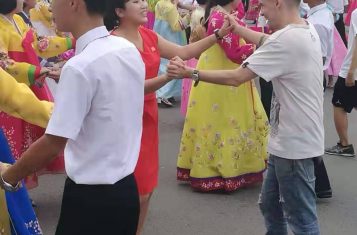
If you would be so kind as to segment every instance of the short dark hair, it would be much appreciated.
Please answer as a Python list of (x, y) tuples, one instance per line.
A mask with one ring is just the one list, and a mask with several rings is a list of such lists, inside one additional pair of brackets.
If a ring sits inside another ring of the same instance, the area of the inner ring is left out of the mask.
[(196, 0), (196, 2), (200, 5), (206, 4), (207, 0)]
[(104, 23), (106, 27), (109, 31), (114, 29), (115, 27), (119, 26), (120, 20), (116, 13), (115, 9), (119, 8), (120, 9), (125, 9), (125, 4), (129, 1), (127, 0), (108, 0), (107, 9), (106, 15), (105, 15), (104, 19)]
[(106, 12), (108, 3), (108, 0), (84, 0), (84, 1), (86, 5), (87, 10), (89, 14), (95, 14), (99, 15), (104, 16)]
[(8, 14), (15, 10), (17, 6), (17, 0), (0, 0), (0, 14)]

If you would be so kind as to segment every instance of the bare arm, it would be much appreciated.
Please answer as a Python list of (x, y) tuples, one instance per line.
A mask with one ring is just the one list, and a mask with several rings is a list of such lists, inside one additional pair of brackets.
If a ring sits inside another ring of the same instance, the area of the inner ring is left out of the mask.
[[(178, 55), (181, 59), (186, 60), (196, 57), (199, 57), (201, 53), (209, 48), (214, 45), (217, 41), (217, 37), (213, 34), (203, 39), (191, 44), (184, 46), (180, 46), (168, 41), (159, 35), (158, 36), (158, 45), (160, 52), (161, 57), (168, 59), (170, 59)], [(232, 30), (232, 26), (230, 26), (227, 20), (223, 25), (221, 29), (219, 29), (218, 34), (220, 37), (224, 37), (226, 35)]]
[(30, 174), (42, 168), (50, 162), (57, 156), (59, 152), (63, 150), (67, 142), (66, 138), (45, 134), (33, 144), (30, 147), (13, 166), (11, 166), (4, 171), (4, 165), (0, 164), (0, 170), (4, 180), (9, 183), (15, 185), (21, 180)]
[[(203, 71), (205, 70), (199, 71), (199, 75), (200, 81), (216, 84), (232, 86), (238, 86), (257, 77), (258, 76), (247, 67), (240, 67), (234, 70), (225, 70)], [(184, 77), (192, 77), (194, 69), (190, 68), (186, 66), (180, 61), (174, 60), (176, 61), (170, 61), (170, 64), (168, 66), (168, 77), (177, 77), (179, 76)]]
[(216, 43), (217, 39), (216, 39), (215, 35), (211, 35), (201, 40), (194, 43), (183, 46), (178, 45), (169, 41), (158, 35), (158, 45), (160, 52), (161, 57), (168, 59), (170, 59), (176, 56), (178, 56), (184, 60), (187, 60), (195, 57), (199, 57), (199, 56), (202, 52), (206, 50)]
[(157, 77), (150, 79), (146, 80), (145, 83), (145, 89), (144, 87), (145, 94), (151, 93), (156, 91), (166, 84), (170, 81), (172, 80), (168, 78), (167, 74), (164, 74)]
[(354, 74), (357, 68), (357, 35), (356, 35), (353, 42), (354, 47), (352, 57), (351, 63), (346, 80), (346, 86), (350, 87), (355, 85), (355, 83)]
[(240, 35), (243, 38), (248, 42), (252, 43), (260, 47), (269, 36), (268, 34), (263, 33), (254, 31), (250, 29), (240, 25), (238, 23), (233, 15), (228, 15), (230, 16), (226, 16), (233, 28), (233, 33), (236, 34)]

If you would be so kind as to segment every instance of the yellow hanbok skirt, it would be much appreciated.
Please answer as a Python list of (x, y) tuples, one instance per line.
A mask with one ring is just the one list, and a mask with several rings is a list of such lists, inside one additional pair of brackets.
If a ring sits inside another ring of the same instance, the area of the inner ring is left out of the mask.
[(5, 192), (4, 190), (0, 189), (0, 235), (11, 235), (10, 228), (10, 219), (8, 215), (8, 212), (6, 203)]
[[(223, 190), (228, 191), (234, 191), (241, 187), (263, 181), (263, 172), (266, 168), (267, 151), (266, 147), (269, 129), (269, 124), (258, 93), (253, 80), (238, 87), (234, 87), (210, 84), (201, 81), (197, 87), (192, 87), (178, 156), (177, 167), (177, 179), (183, 181), (189, 181), (194, 189), (201, 191)], [(201, 70), (211, 70), (234, 69), (240, 66), (228, 59), (220, 45), (216, 44), (203, 53), (198, 61), (197, 68)]]

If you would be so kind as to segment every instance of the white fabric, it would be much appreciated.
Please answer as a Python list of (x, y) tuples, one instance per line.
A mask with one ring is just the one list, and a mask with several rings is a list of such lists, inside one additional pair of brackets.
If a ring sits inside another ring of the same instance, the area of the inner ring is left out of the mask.
[[(349, 29), (348, 46), (348, 51), (340, 70), (339, 76), (343, 78), (346, 78), (348, 74), (352, 60), (353, 51), (356, 43), (357, 29), (357, 10), (354, 10), (352, 13), (351, 17), (351, 21)], [(357, 76), (354, 76), (356, 81), (357, 81)]]
[(274, 89), (271, 112), (271, 132), (268, 147), (268, 152), (281, 158), (294, 159), (302, 159), (316, 157), (324, 154), (323, 99), (323, 77), (321, 47), (317, 33), (313, 25), (289, 25), (271, 35), (262, 46), (255, 51), (245, 62), (250, 70), (267, 81), (272, 81)]
[(69, 60), (63, 68), (57, 91), (53, 113), (46, 131), (47, 134), (69, 138), (65, 150), (65, 165), (68, 176), (78, 184), (112, 184), (133, 173), (138, 158), (141, 141), (145, 67), (139, 53), (133, 44), (122, 38), (110, 36), (105, 27), (98, 27), (86, 33), (77, 40), (76, 47), (76, 56)]
[(33, 21), (31, 22), (36, 31), (36, 33), (40, 36), (57, 36), (55, 31), (54, 30), (54, 29), (49, 28), (44, 24), (40, 21)]
[(349, 3), (345, 4), (345, 0), (327, 0), (326, 3), (331, 6), (331, 9), (332, 7), (334, 13), (339, 14), (344, 13), (344, 6), (348, 4)]
[(329, 67), (331, 60), (333, 51), (334, 43), (334, 20), (333, 15), (330, 9), (328, 8), (326, 3), (314, 7), (309, 10), (307, 20), (313, 24), (321, 40), (321, 44), (322, 56), (326, 58), (323, 68), (325, 71)]

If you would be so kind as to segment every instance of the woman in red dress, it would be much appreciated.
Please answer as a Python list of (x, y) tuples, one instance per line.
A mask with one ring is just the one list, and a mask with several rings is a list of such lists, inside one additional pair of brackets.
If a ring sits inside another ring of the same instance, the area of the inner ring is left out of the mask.
[[(146, 215), (148, 210), (149, 202), (151, 196), (158, 183), (158, 170), (159, 166), (158, 153), (158, 109), (156, 99), (155, 91), (171, 80), (166, 74), (158, 76), (158, 72), (160, 64), (160, 57), (171, 59), (177, 56), (185, 60), (197, 57), (205, 50), (212, 46), (217, 40), (216, 36), (212, 35), (198, 42), (184, 46), (180, 46), (172, 43), (166, 40), (152, 31), (141, 26), (147, 22), (147, 4), (146, 0), (111, 0), (111, 10), (105, 20), (108, 30), (112, 30), (112, 35), (119, 36), (125, 38), (134, 44), (140, 52), (146, 68), (145, 97), (143, 119), (143, 129), (139, 159), (134, 173), (136, 178), (137, 183), (140, 196), (140, 216), (137, 235), (141, 234)], [(222, 37), (226, 35), (230, 30), (228, 25), (224, 25), (217, 34)]]

